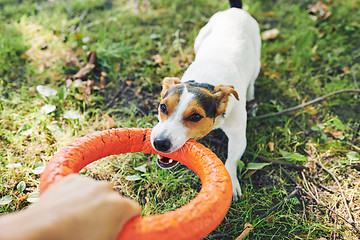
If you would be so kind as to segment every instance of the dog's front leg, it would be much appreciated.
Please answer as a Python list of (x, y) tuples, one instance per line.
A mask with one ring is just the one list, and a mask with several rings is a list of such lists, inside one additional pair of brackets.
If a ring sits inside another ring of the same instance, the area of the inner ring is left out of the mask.
[(242, 156), (245, 150), (246, 146), (246, 127), (241, 127), (240, 129), (238, 125), (236, 128), (227, 128), (223, 129), (228, 138), (228, 157), (225, 163), (225, 166), (231, 178), (233, 190), (233, 201), (235, 202), (241, 198), (242, 194), (239, 181), (237, 175), (237, 162)]

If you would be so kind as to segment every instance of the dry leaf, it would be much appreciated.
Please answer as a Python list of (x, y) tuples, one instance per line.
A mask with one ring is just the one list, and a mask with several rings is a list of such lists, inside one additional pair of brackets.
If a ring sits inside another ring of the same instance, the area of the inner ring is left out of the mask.
[(274, 142), (269, 142), (268, 145), (270, 152), (273, 152), (274, 150)]
[(87, 55), (87, 59), (88, 63), (95, 64), (96, 56), (96, 52), (94, 51), (90, 51), (92, 52), (88, 52)]
[(126, 80), (125, 82), (127, 86), (131, 87), (134, 83), (134, 82), (130, 80)]
[(271, 74), (269, 78), (272, 79), (279, 78), (280, 76), (280, 74), (276, 72), (276, 73)]
[(326, 19), (332, 14), (329, 10), (328, 12), (329, 6), (325, 4), (320, 0), (315, 4), (309, 4), (308, 7), (308, 12), (314, 14), (316, 14), (321, 17), (319, 18)]
[(251, 177), (249, 176), (251, 176), (258, 170), (253, 170), (249, 171), (249, 173), (244, 175), (243, 179), (247, 179)]
[(236, 240), (242, 240), (250, 231), (254, 229), (254, 227), (249, 223), (245, 223), (244, 230), (239, 237), (236, 238)]
[(76, 39), (82, 39), (83, 35), (79, 33), (76, 33), (75, 36)]
[(308, 239), (308, 238), (312, 239), (311, 235), (309, 234), (305, 235), (296, 235), (297, 238), (304, 238)]
[(314, 45), (314, 46), (311, 51), (314, 55), (315, 54), (318, 48), (318, 45)]
[(269, 16), (274, 16), (275, 14), (275, 12), (273, 11), (268, 11), (270, 12), (266, 12), (262, 14), (262, 15), (266, 17)]
[(106, 87), (105, 77), (108, 75), (104, 72), (101, 72), (100, 83), (100, 88), (102, 88), (102, 89)]
[(322, 58), (316, 54), (314, 54), (313, 57), (318, 60)]
[(162, 59), (161, 55), (157, 54), (158, 55), (154, 55), (152, 58), (156, 64), (160, 64), (159, 65), (163, 63), (163, 59)]
[(280, 31), (278, 29), (274, 28), (275, 29), (271, 29), (263, 32), (262, 35), (262, 40), (269, 40), (274, 39), (279, 35)]
[(339, 137), (344, 135), (342, 131), (335, 130), (333, 131), (328, 132), (336, 139), (340, 138)]
[(73, 76), (72, 78), (75, 79), (82, 79), (86, 78), (86, 77), (91, 71), (95, 66), (94, 64), (90, 63), (89, 62), (86, 66), (81, 69), (74, 75)]
[(116, 126), (114, 125), (116, 125), (114, 120), (107, 114), (105, 114), (105, 116), (107, 120), (106, 125), (106, 129), (110, 129), (114, 127)]
[(318, 113), (316, 109), (312, 106), (309, 106), (305, 107), (305, 110), (312, 115), (314, 115)]
[(319, 38), (323, 38), (325, 35), (325, 33), (319, 33), (318, 36)]
[(274, 220), (274, 216), (272, 215), (273, 216), (269, 216), (266, 221), (268, 222), (266, 223), (269, 223)]

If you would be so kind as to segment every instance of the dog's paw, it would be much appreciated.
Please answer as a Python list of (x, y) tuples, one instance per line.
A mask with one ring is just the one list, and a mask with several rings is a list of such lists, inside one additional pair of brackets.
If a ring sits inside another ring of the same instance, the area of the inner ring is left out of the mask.
[(240, 185), (238, 180), (237, 179), (233, 181), (233, 179), (232, 179), (233, 195), (233, 202), (236, 202), (241, 199), (242, 193)]

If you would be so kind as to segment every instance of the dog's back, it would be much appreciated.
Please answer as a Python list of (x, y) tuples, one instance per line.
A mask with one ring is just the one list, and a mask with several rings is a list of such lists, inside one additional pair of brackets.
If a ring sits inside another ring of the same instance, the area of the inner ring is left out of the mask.
[[(214, 14), (206, 25), (200, 31), (195, 41), (195, 60), (185, 73), (182, 79), (185, 80), (195, 79), (201, 82), (206, 82), (213, 78), (212, 82), (215, 84), (233, 84), (236, 90), (240, 90), (240, 86), (249, 85), (258, 75), (260, 67), (260, 52), (261, 40), (259, 36), (259, 27), (255, 19), (245, 11), (236, 7), (231, 8)], [(229, 79), (229, 83), (223, 77), (229, 74), (233, 77), (237, 75), (238, 81), (234, 81), (234, 79)], [(204, 76), (193, 75), (202, 72)], [(223, 79), (214, 79), (218, 77), (217, 72)], [(199, 71), (199, 68), (208, 69), (204, 71)], [(211, 70), (215, 68), (215, 73)], [(197, 70), (193, 71), (194, 67)], [(240, 83), (237, 86), (236, 82)]]

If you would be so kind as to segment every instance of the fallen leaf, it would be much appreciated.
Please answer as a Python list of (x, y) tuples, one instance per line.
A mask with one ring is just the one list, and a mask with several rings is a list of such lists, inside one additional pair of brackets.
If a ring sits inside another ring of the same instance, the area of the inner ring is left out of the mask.
[(80, 114), (78, 111), (71, 109), (72, 110), (65, 111), (64, 114), (64, 118), (67, 119), (79, 119), (81, 115)]
[(132, 85), (133, 87), (134, 82), (130, 80), (126, 80), (125, 82), (127, 86), (131, 87)]
[(93, 64), (95, 63), (96, 59), (96, 52), (94, 51), (90, 51), (89, 53), (88, 51), (87, 59), (88, 63)]
[(311, 51), (314, 55), (315, 54), (318, 48), (318, 45), (314, 45), (314, 46)]
[(112, 118), (107, 114), (105, 114), (105, 116), (107, 120), (106, 125), (106, 129), (110, 129), (114, 127), (116, 125), (114, 119)]
[(344, 134), (342, 133), (344, 132), (337, 130), (333, 130), (335, 131), (331, 131), (329, 132), (335, 139), (342, 138)]
[(305, 234), (307, 235), (296, 235), (297, 238), (304, 238), (309, 239), (307, 238), (312, 238), (310, 234)]
[(51, 88), (43, 85), (38, 85), (36, 88), (37, 91), (43, 96), (47, 97), (51, 96), (55, 96), (57, 94), (57, 90)]
[(40, 110), (41, 113), (45, 115), (46, 115), (54, 111), (55, 111), (56, 107), (56, 106), (51, 104), (47, 104), (43, 106), (42, 106)]
[(95, 64), (89, 63), (84, 67), (82, 68), (71, 78), (76, 79), (82, 79), (86, 78), (86, 76), (90, 73), (93, 68), (95, 68)]
[(314, 15), (310, 15), (310, 19), (314, 21), (317, 21), (318, 19), (318, 17)]
[(262, 35), (262, 39), (265, 40), (270, 40), (274, 39), (279, 35), (280, 31), (278, 29), (274, 28), (275, 29), (271, 29), (263, 32)]
[(85, 93), (87, 96), (87, 97), (91, 95), (92, 90), (94, 86), (95, 82), (94, 80), (88, 79), (85, 83)]
[(266, 17), (270, 16), (274, 16), (275, 14), (275, 12), (273, 11), (268, 11), (270, 12), (266, 12), (262, 14), (262, 15)]
[(163, 63), (163, 59), (162, 59), (161, 55), (157, 54), (158, 55), (154, 55), (152, 58), (156, 64), (160, 64), (159, 65)]
[(323, 38), (325, 35), (325, 33), (319, 33), (318, 36), (319, 38)]
[(251, 171), (243, 176), (243, 179), (247, 179), (251, 177), (249, 176), (251, 176), (258, 170), (251, 170)]
[(319, 112), (312, 106), (308, 106), (304, 108), (306, 111), (312, 115), (315, 115)]
[(274, 142), (269, 142), (268, 145), (270, 151), (273, 152), (274, 150)]
[(27, 199), (29, 194), (26, 194), (17, 199), (17, 209), (19, 209), (22, 202), (23, 202)]
[(269, 216), (266, 221), (268, 222), (266, 223), (269, 223), (274, 220), (274, 216), (272, 215), (273, 216)]
[(254, 229), (254, 227), (249, 223), (245, 223), (244, 230), (239, 237), (236, 238), (236, 240), (242, 240), (248, 233)]
[(274, 79), (280, 77), (280, 74), (278, 73), (275, 73), (271, 74), (269, 78), (272, 79)]
[(332, 14), (329, 10), (328, 12), (329, 6), (325, 4), (320, 0), (315, 4), (309, 4), (308, 7), (308, 12), (314, 14), (318, 15), (319, 16), (323, 19), (326, 19)]
[(76, 33), (75, 36), (76, 39), (80, 39), (84, 36), (82, 34), (78, 33)]
[(102, 88), (102, 89), (106, 87), (105, 77), (108, 75), (104, 72), (101, 72), (100, 83), (100, 88)]
[(314, 54), (313, 57), (318, 60), (320, 60), (322, 58), (316, 54)]

